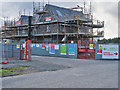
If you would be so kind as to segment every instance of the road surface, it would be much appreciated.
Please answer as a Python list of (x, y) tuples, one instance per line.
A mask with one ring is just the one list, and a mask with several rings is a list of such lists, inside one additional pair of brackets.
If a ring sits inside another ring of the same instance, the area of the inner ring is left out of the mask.
[(54, 64), (62, 65), (72, 67), (70, 68), (65, 69), (61, 70), (55, 71), (35, 72), (37, 73), (26, 74), (18, 76), (8, 77), (2, 79), (2, 84), (3, 88), (118, 88), (118, 61), (114, 61), (110, 60), (111, 61), (103, 60), (83, 60), (77, 59), (63, 58), (55, 57), (37, 56), (33, 56), (32, 59), (33, 60), (45, 62), (51, 64), (51, 63)]

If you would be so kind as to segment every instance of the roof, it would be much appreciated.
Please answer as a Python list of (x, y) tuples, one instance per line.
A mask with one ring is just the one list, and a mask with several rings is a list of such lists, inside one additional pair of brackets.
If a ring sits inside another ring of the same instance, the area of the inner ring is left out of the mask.
[[(79, 19), (86, 20), (85, 17), (85, 16), (82, 11), (78, 11), (70, 9), (65, 8), (52, 5), (48, 4), (46, 4), (45, 7), (47, 9), (55, 16), (57, 15), (64, 21), (64, 19), (69, 20), (75, 18), (73, 19), (78, 19), (78, 15), (79, 17)], [(57, 17), (55, 17), (55, 18), (56, 18)], [(66, 18), (65, 19), (65, 17), (66, 17)]]
[[(86, 19), (85, 18), (85, 17), (82, 11), (78, 11), (65, 8), (52, 5), (48, 4), (45, 5), (45, 10), (49, 12), (53, 15), (54, 15), (54, 17), (57, 21), (57, 14), (59, 17), (59, 19), (61, 22), (73, 20), (78, 20), (78, 14), (79, 16), (79, 20), (86, 21), (88, 20)], [(26, 15), (21, 15), (20, 19), (18, 20), (21, 21), (22, 24), (28, 24), (28, 16)], [(39, 16), (40, 15), (36, 14), (32, 17), (33, 18), (31, 19), (35, 18), (36, 21), (39, 17)], [(33, 20), (32, 20), (32, 24), (33, 22)]]
[(20, 19), (18, 20), (22, 22), (22, 24), (28, 24), (28, 16), (24, 15), (21, 15)]
[[(20, 19), (18, 20), (22, 22), (22, 24), (28, 24), (28, 17), (30, 16), (25, 15), (21, 15)], [(32, 18), (31, 22), (32, 21), (31, 23), (33, 23), (33, 15)]]

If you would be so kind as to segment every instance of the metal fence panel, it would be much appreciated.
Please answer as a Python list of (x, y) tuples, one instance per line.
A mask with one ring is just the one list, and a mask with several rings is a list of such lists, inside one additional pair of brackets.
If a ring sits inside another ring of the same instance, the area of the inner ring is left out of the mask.
[(23, 59), (24, 57), (24, 51), (21, 50), (21, 44), (19, 43), (5, 43), (3, 44), (2, 45), (2, 54), (4, 58), (11, 59)]

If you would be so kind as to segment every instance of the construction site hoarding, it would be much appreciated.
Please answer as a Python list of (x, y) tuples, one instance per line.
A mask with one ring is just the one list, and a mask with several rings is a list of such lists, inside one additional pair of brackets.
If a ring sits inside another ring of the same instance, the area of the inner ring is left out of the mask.
[(119, 59), (119, 45), (102, 45), (102, 58), (105, 59)]
[[(71, 44), (73, 45), (69, 44), (71, 45), (67, 44), (47, 44), (43, 43), (39, 44), (41, 43), (36, 43), (35, 46), (38, 44), (41, 46), (41, 48), (36, 47), (34, 49), (32, 46), (32, 55), (48, 56), (54, 56), (52, 57), (56, 56), (54, 57), (60, 57), (73, 58), (77, 58), (77, 44)], [(42, 45), (45, 45), (45, 49), (43, 49), (42, 50)], [(49, 46), (46, 46), (47, 45)]]

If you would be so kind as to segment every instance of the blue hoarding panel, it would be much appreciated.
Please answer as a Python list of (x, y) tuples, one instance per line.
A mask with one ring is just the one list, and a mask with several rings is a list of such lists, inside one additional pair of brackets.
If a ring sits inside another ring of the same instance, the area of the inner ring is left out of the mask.
[(75, 44), (69, 44), (69, 48), (68, 49), (69, 55), (75, 55)]

